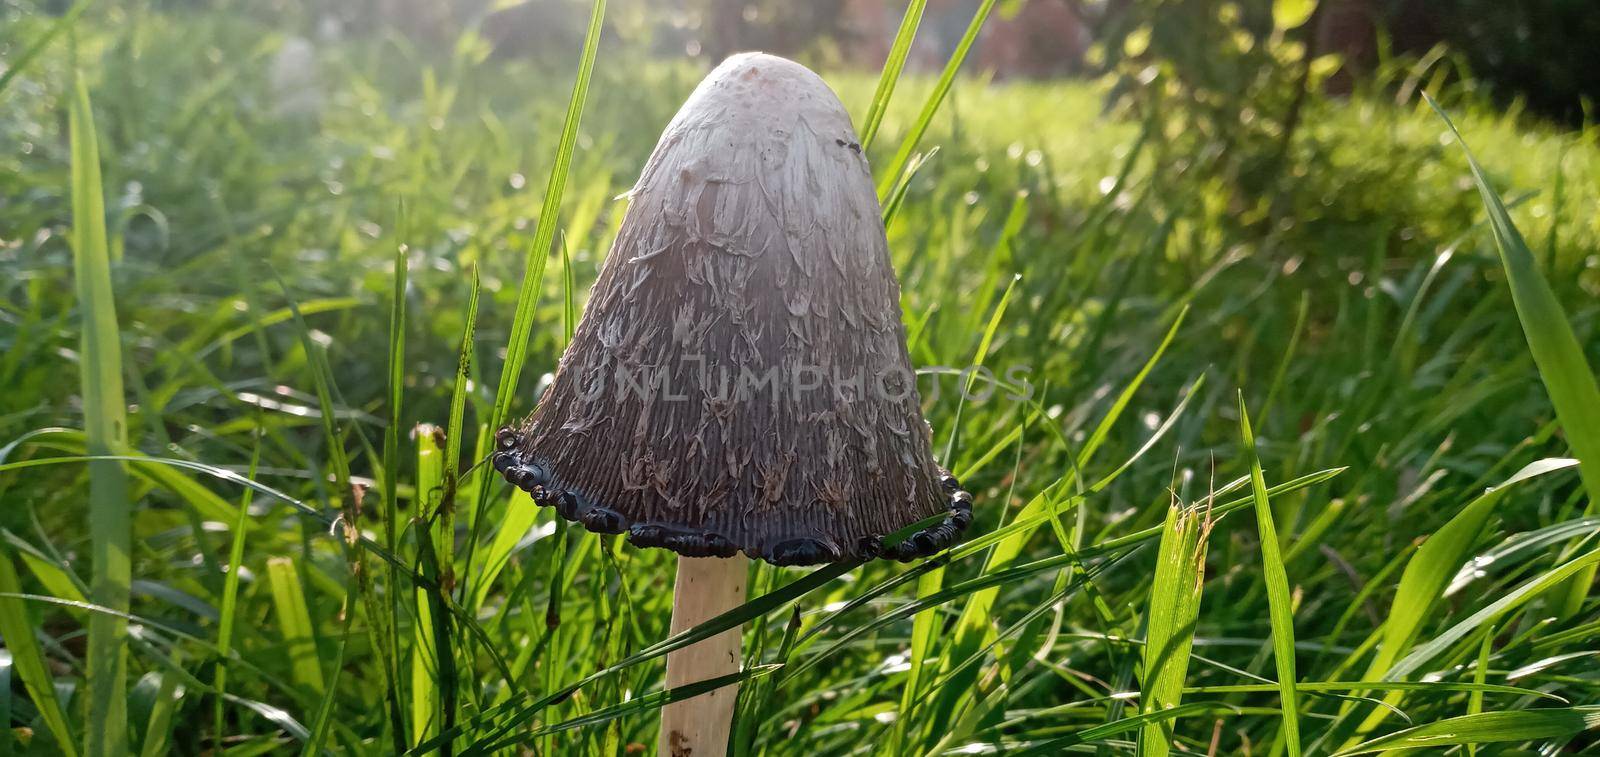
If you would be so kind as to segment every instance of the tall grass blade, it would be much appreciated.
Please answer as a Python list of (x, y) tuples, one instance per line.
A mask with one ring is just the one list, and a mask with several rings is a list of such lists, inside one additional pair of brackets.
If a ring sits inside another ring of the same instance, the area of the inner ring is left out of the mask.
[[(777, 610), (859, 567), (859, 563), (838, 563), (819, 568), (784, 586), (748, 601), (742, 605), (671, 637), (650, 645), (615, 663), (536, 699), (524, 696), (515, 698), (482, 712), (465, 726), (458, 726), (421, 743), (410, 751), (418, 754), (437, 749), (445, 740), (459, 737), (466, 727), (478, 727), (498, 720), (509, 724), (496, 727), (497, 739), (549, 706), (565, 701), (589, 684), (620, 671), (660, 657)], [(884, 539), (886, 548), (929, 524), (920, 521)]]
[[(1180, 706), (1186, 679), (1200, 603), (1208, 538), (1213, 523), (1207, 505), (1189, 506), (1174, 502), (1169, 508), (1163, 529), (1145, 617), (1146, 637), (1143, 654), (1143, 674), (1140, 698), (1142, 715), (1149, 717)], [(1171, 752), (1172, 719), (1162, 718), (1142, 725), (1138, 753), (1143, 757), (1163, 757)]]
[(1262, 555), (1264, 581), (1267, 589), (1274, 655), (1282, 708), (1282, 736), (1291, 757), (1297, 757), (1301, 752), (1296, 681), (1294, 621), (1292, 599), (1255, 438), (1241, 391), (1238, 398), (1241, 437), (1244, 449), (1249, 456), (1251, 484)]
[[(918, 172), (938, 154), (940, 148), (936, 146), (925, 153), (919, 153), (914, 156), (900, 178), (891, 187), (887, 196), (882, 202), (881, 217), (886, 227), (891, 224), (902, 206), (911, 184)], [(907, 341), (913, 345), (918, 341), (914, 332)]]
[[(430, 590), (419, 587), (416, 592), (415, 607), (416, 614), (410, 671), (411, 700), (410, 707), (413, 746), (426, 741), (441, 731), (443, 719), (443, 697), (439, 679), (440, 667), (435, 636), (436, 622)], [(420, 553), (436, 554), (434, 543), (439, 536), (429, 525), (443, 492), (444, 464), (438, 429), (430, 424), (420, 424), (412, 432), (416, 445), (416, 477), (418, 521), (416, 533)]]
[(1231, 713), (1235, 709), (1224, 704), (1211, 702), (1200, 702), (1179, 705), (1175, 707), (1139, 714), (1096, 726), (1070, 735), (1033, 744), (1027, 748), (1013, 753), (1020, 757), (1032, 757), (1036, 755), (1058, 755), (1064, 753), (1065, 747), (1102, 741), (1116, 735), (1139, 729), (1158, 728), (1180, 717), (1194, 715)]
[(489, 426), (494, 430), (506, 417), (521, 374), (533, 325), (535, 311), (542, 288), (543, 275), (560, 222), (560, 210), (582, 114), (597, 53), (606, 0), (594, 0), (579, 66), (538, 218), (533, 244), (528, 249), (505, 361)]
[(910, 0), (884, 64), (866, 116), (862, 123), (860, 144), (863, 152), (869, 150), (874, 141), (892, 95), (904, 67), (926, 6), (926, 0)]
[[(904, 726), (911, 721), (911, 709), (919, 697), (924, 663), (932, 648), (934, 632), (938, 618), (930, 613), (919, 615), (914, 619), (910, 653), (910, 668), (902, 691), (900, 709), (891, 743), (891, 750), (900, 751), (907, 734)], [(1020, 274), (1012, 278), (990, 316), (973, 358), (973, 366), (981, 367), (986, 360), (1013, 293), (1021, 279)], [(954, 466), (953, 457), (959, 437), (967, 398), (977, 377), (973, 374), (965, 383), (951, 427), (944, 454), (945, 464)], [(917, 593), (918, 599), (924, 599), (938, 591), (942, 586), (944, 570), (937, 567), (918, 577)], [(937, 701), (936, 719), (943, 720), (955, 705), (955, 701)], [(947, 695), (940, 700), (953, 700), (955, 695), (966, 693), (962, 686), (946, 687)], [(944, 734), (930, 734), (936, 738)]]
[(887, 170), (879, 175), (878, 193), (881, 201), (886, 199), (909, 162), (952, 86), (960, 68), (989, 15), (996, 4), (996, 0), (983, 0), (953, 52), (912, 127), (901, 143)]
[[(408, 249), (405, 241), (409, 231), (408, 216), (402, 204), (399, 223), (401, 241), (392, 260), (391, 305), (389, 322), (388, 375), (388, 423), (384, 430), (381, 483), (385, 547), (391, 554), (399, 554), (400, 529), (399, 504), (400, 437), (403, 420), (407, 313)], [(402, 658), (400, 650), (401, 601), (407, 594), (401, 590), (400, 569), (395, 563), (389, 563), (387, 574), (387, 590), (384, 604), (387, 618), (382, 630), (383, 656), (390, 669), (386, 671), (391, 681), (399, 682), (398, 667)], [(392, 742), (396, 752), (401, 751), (411, 743), (406, 734), (406, 721), (401, 709), (401, 692), (397, 682), (386, 698), (389, 714)]]
[(497, 526), (497, 530), (471, 583), (473, 590), (469, 608), (475, 610), (483, 605), (492, 589), (495, 580), (509, 562), (512, 553), (537, 522), (540, 509), (526, 492), (519, 489), (513, 491), (505, 512)]
[[(1123, 389), (1079, 451), (1075, 466), (1056, 484), (1035, 497), (1017, 513), (1002, 531), (1013, 529), (995, 543), (982, 568), (985, 573), (1002, 570), (1012, 565), (1022, 553), (1028, 540), (1038, 528), (1055, 519), (1053, 490), (1061, 489), (1090, 461), (1145, 379), (1170, 345), (1184, 319), (1181, 313), (1169, 329), (1161, 343), (1135, 376)], [(978, 648), (992, 621), (991, 613), (1000, 588), (996, 587), (975, 594), (968, 600), (956, 625), (948, 650), (949, 657), (958, 660), (966, 658)], [(941, 722), (949, 717), (953, 702), (945, 701), (934, 714), (933, 722)], [(952, 685), (950, 692), (964, 692), (971, 684), (970, 676)], [(968, 544), (957, 547), (957, 554), (968, 554), (976, 545)], [(974, 541), (982, 542), (996, 537), (992, 534)], [(1025, 523), (1030, 525), (1013, 528)]]
[(445, 436), (440, 499), (436, 511), (431, 514), (436, 554), (440, 567), (442, 584), (447, 594), (452, 591), (456, 583), (455, 568), (455, 525), (456, 495), (459, 489), (459, 471), (462, 441), (466, 433), (464, 416), (474, 350), (474, 339), (480, 292), (480, 280), (475, 267), (473, 274), (458, 357), (457, 369), (452, 390)]
[[(228, 663), (238, 608), (238, 593), (241, 567), (243, 560), (250, 506), (255, 490), (246, 488), (242, 494), (229, 551), (222, 602), (219, 608), (218, 656), (213, 679), (213, 749), (218, 753), (222, 753), (225, 726), (224, 715), (224, 696), (226, 691)], [(248, 477), (255, 478), (260, 452), (258, 443), (251, 460)]]
[[(1481, 639), (1476, 664), (1473, 670), (1473, 683), (1478, 686), (1483, 686), (1486, 680), (1496, 631), (1492, 625)], [(1484, 692), (1480, 690), (1473, 690), (1469, 695), (1466, 715), (1477, 715), (1483, 713)], [(1475, 756), (1477, 752), (1477, 745), (1468, 745), (1468, 754)]]
[[(901, 689), (901, 696), (894, 729), (889, 743), (891, 753), (904, 753), (904, 745), (908, 736), (908, 730), (915, 721), (912, 711), (921, 694), (924, 672), (932, 648), (939, 618), (933, 613), (921, 613), (914, 616), (910, 644), (907, 675)], [(918, 576), (916, 584), (916, 595), (919, 600), (924, 600), (936, 594), (943, 585), (944, 570), (942, 566), (936, 566)]]
[[(331, 680), (324, 689), (308, 739), (304, 743), (301, 753), (302, 757), (315, 757), (324, 753), (324, 744), (333, 721), (333, 713), (338, 691), (338, 682), (343, 672), (350, 635), (350, 629), (356, 614), (351, 604), (355, 599), (356, 588), (346, 593), (345, 602), (344, 624), (339, 635), (338, 651), (334, 657), (331, 669)], [(320, 659), (315, 662), (320, 667)]]
[[(344, 509), (353, 508), (353, 493), (350, 487), (350, 466), (345, 444), (346, 435), (341, 431), (338, 407), (335, 401), (336, 384), (324, 346), (318, 342), (290, 290), (281, 277), (276, 279), (283, 296), (287, 299), (292, 320), (296, 327), (317, 398), (318, 416), (323, 433), (327, 456), (335, 487), (331, 498), (334, 505)], [(360, 434), (359, 426), (351, 423), (348, 427)]]
[[(324, 347), (315, 339), (300, 307), (280, 277), (278, 283), (288, 301), (288, 308), (298, 331), (315, 392), (334, 488), (330, 498), (341, 514), (334, 524), (350, 571), (353, 588), (346, 596), (344, 609), (347, 625), (357, 610), (353, 603), (358, 601), (369, 619), (366, 630), (383, 676), (384, 695), (393, 720), (399, 701), (397, 661), (388, 656), (388, 647), (383, 641), (390, 636), (382, 627), (392, 612), (381, 601), (371, 579), (371, 571), (366, 562), (367, 551), (359, 547), (364, 538), (361, 529), (364, 488), (352, 486), (350, 458), (345, 448), (346, 436), (354, 435), (370, 456), (376, 456), (358, 423), (347, 424), (348, 434), (341, 431), (335, 399), (339, 390)], [(319, 708), (317, 721), (313, 725), (311, 745), (317, 746), (326, 733), (327, 722)], [(333, 695), (332, 688), (323, 690), (325, 696)], [(341, 636), (341, 657), (346, 640)]]
[[(13, 722), (13, 708), (14, 702), (12, 692), (13, 656), (8, 650), (0, 649), (0, 722), (8, 725)], [(14, 736), (10, 727), (0, 728), (0, 754), (14, 754), (17, 750), (13, 742)], [(9, 559), (8, 556), (0, 559)], [(4, 636), (0, 636), (2, 642)]]
[[(72, 241), (77, 301), (82, 319), (80, 373), (87, 453), (92, 456), (117, 454), (127, 441), (126, 403), (123, 388), (120, 337), (111, 279), (98, 141), (87, 87), (75, 70), (69, 113), (73, 226)], [(89, 463), (90, 490), (88, 519), (92, 550), (90, 602), (125, 613), (129, 609), (131, 576), (131, 510), (126, 472), (121, 462), (100, 460)], [(85, 750), (91, 757), (123, 753), (127, 748), (126, 620), (114, 614), (102, 613), (90, 617), (88, 647), (88, 702)]]
[(267, 561), (267, 576), (274, 604), (274, 619), (279, 629), (290, 665), (292, 679), (297, 685), (307, 688), (320, 696), (326, 688), (311, 620), (294, 560), (287, 557), (274, 557)]
[(1524, 709), (1483, 713), (1454, 717), (1410, 728), (1365, 742), (1349, 749), (1338, 752), (1340, 756), (1413, 749), (1438, 750), (1445, 746), (1528, 741), (1568, 737), (1600, 727), (1600, 707)]
[(1401, 680), (1417, 672), (1469, 634), (1527, 603), (1540, 594), (1569, 579), (1600, 564), (1600, 548), (1583, 554), (1528, 581), (1503, 595), (1426, 643), (1420, 644), (1403, 658), (1394, 664), (1384, 676), (1385, 680)]
[[(86, 463), (107, 460), (146, 466), (151, 470), (167, 468), (195, 471), (224, 482), (249, 488), (289, 506), (300, 515), (329, 529), (339, 525), (338, 517), (270, 486), (248, 479), (233, 471), (215, 466), (188, 460), (154, 457), (136, 454), (118, 454), (114, 455), (73, 455), (0, 463), (0, 472), (61, 464)], [(404, 561), (364, 535), (348, 532), (345, 536), (357, 538), (359, 547), (371, 554), (398, 567), (408, 581), (420, 588), (431, 588), (438, 585), (432, 580), (412, 570)], [(229, 509), (222, 505), (219, 512), (228, 513)]]
[(465, 757), (498, 752), (543, 736), (607, 723), (632, 716), (639, 716), (658, 709), (670, 703), (687, 699), (728, 686), (759, 679), (781, 669), (782, 665), (762, 665), (744, 669), (740, 672), (712, 678), (649, 694), (622, 704), (604, 708), (564, 721), (535, 728), (524, 734), (491, 743), (486, 740), (468, 746), (461, 754)]
[(146, 677), (154, 677), (157, 682), (156, 689), (153, 693), (150, 710), (145, 726), (140, 751), (141, 757), (158, 757), (169, 753), (171, 736), (174, 724), (174, 717), (179, 707), (179, 703), (186, 692), (177, 675), (152, 672)]
[[(430, 613), (441, 621), (447, 620), (445, 613), (439, 611), (438, 603), (451, 594), (457, 583), (455, 568), (456, 514), (462, 439), (465, 435), (464, 412), (474, 350), (474, 339), (480, 292), (480, 278), (474, 268), (445, 435), (445, 449), (443, 455), (442, 490), (438, 506), (430, 518), (432, 526), (425, 530), (433, 535), (432, 547), (423, 546), (424, 564), (431, 559), (437, 567), (440, 589)], [(441, 622), (435, 626), (435, 645), (438, 652), (440, 705), (444, 714), (443, 726), (447, 728), (454, 724), (458, 692), (453, 673), (458, 668), (454, 659), (455, 648), (444, 635), (449, 625)]]
[[(1394, 680), (1391, 670), (1396, 660), (1409, 651), (1452, 579), (1456, 575), (1499, 502), (1511, 486), (1533, 478), (1573, 467), (1578, 461), (1552, 458), (1536, 461), (1476, 498), (1426, 540), (1406, 564), (1385, 617), (1378, 648), (1362, 680)], [(1357, 730), (1358, 734), (1370, 731), (1390, 714), (1389, 709), (1380, 706), (1371, 712)], [(1384, 698), (1386, 704), (1397, 705), (1402, 697), (1397, 691)]]
[[(577, 73), (539, 215), (533, 243), (527, 251), (513, 320), (495, 400), (487, 425), (491, 434), (500, 428), (508, 418), (525, 361), (539, 297), (543, 290), (543, 278), (558, 227), (561, 204), (597, 52), (607, 0), (594, 0)], [(493, 471), (486, 466), (480, 475), (466, 562), (470, 569), (474, 562), (474, 552), (491, 488), (487, 483)], [(474, 596), (473, 587), (469, 586), (466, 596)]]
[[(1565, 313), (1506, 208), (1451, 119), (1427, 93), (1423, 93), (1429, 105), (1444, 120), (1464, 152), (1488, 216), (1527, 343), (1568, 442), (1580, 464), (1580, 475), (1589, 500), (1584, 515), (1600, 514), (1600, 388)], [(1563, 612), (1569, 616), (1577, 612), (1596, 575), (1592, 568), (1580, 573), (1565, 588)]]
[[(0, 635), (11, 658), (11, 664), (60, 753), (70, 757), (78, 754), (68, 722), (58, 700), (54, 680), (35, 635), (35, 625), (23, 600), (16, 598), (22, 589), (9, 549), (0, 544), (0, 596)], [(8, 720), (3, 726), (9, 731), (11, 724)]]
[[(1297, 691), (1338, 692), (1366, 689), (1378, 690), (1452, 692), (1468, 692), (1475, 695), (1493, 693), (1524, 697), (1548, 699), (1564, 704), (1566, 700), (1553, 694), (1520, 687), (1484, 683), (1480, 681), (1469, 683), (1442, 681), (1302, 681), (1297, 684)], [(1258, 684), (1241, 684), (1187, 687), (1184, 693), (1247, 693), (1274, 692), (1279, 689), (1275, 682)]]

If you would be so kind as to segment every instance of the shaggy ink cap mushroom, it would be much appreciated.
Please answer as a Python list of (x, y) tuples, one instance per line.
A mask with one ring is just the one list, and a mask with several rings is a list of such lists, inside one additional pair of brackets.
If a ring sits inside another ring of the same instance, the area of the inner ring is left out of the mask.
[[(598, 533), (625, 533), (636, 547), (662, 547), (689, 557), (730, 557), (739, 552), (782, 566), (890, 557), (907, 560), (932, 554), (956, 542), (971, 520), (971, 496), (935, 462), (908, 354), (899, 297), (872, 178), (846, 110), (820, 77), (797, 63), (762, 53), (730, 57), (703, 80), (670, 123), (634, 186), (622, 225), (550, 387), (529, 419), (498, 431), (492, 464), (505, 478), (566, 518)], [(939, 514), (945, 518), (886, 550), (881, 537)]]

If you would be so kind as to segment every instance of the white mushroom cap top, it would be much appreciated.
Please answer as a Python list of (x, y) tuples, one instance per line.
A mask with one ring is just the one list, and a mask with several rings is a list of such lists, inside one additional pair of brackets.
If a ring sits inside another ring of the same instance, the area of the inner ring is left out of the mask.
[(880, 537), (927, 518), (945, 516), (885, 554), (909, 560), (951, 544), (970, 521), (970, 497), (935, 463), (906, 347), (896, 284), (869, 168), (843, 106), (821, 78), (797, 63), (761, 53), (730, 57), (703, 80), (666, 129), (630, 195), (632, 203), (553, 383), (527, 423), (501, 432), (493, 464), (513, 483), (594, 531), (628, 534), (631, 542), (697, 556), (745, 553), (782, 565), (874, 558), (885, 551)]
[[(751, 145), (774, 139), (785, 141), (796, 136), (796, 126), (801, 125), (825, 144), (830, 141), (836, 146), (857, 145), (851, 149), (859, 158), (861, 154), (849, 115), (833, 92), (817, 74), (794, 61), (762, 53), (742, 53), (730, 57), (709, 74), (696, 88), (663, 133), (662, 144), (669, 144), (686, 134), (716, 132)], [(865, 171), (865, 159), (859, 165)]]

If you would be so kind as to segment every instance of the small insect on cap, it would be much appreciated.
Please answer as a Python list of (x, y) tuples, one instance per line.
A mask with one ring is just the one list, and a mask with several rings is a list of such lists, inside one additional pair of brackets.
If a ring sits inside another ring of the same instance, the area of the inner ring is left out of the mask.
[[(630, 194), (631, 204), (552, 384), (526, 422), (499, 431), (492, 465), (512, 483), (593, 532), (626, 534), (636, 547), (662, 547), (691, 557), (747, 555), (781, 565), (927, 556), (955, 542), (971, 520), (971, 496), (935, 463), (905, 342), (896, 282), (870, 172), (845, 109), (821, 78), (796, 62), (764, 54), (740, 54), (726, 60), (704, 79), (669, 124)], [(938, 514), (946, 517), (885, 552), (881, 537)]]

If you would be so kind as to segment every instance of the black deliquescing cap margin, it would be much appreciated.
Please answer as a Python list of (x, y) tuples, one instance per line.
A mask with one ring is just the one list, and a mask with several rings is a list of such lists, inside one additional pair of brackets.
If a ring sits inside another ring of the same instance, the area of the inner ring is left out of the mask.
[[(546, 460), (525, 458), (518, 453), (523, 434), (508, 426), (496, 433), (496, 449), (491, 458), (492, 467), (509, 483), (528, 493), (539, 506), (554, 507), (559, 516), (597, 534), (626, 534), (630, 545), (643, 548), (663, 548), (688, 557), (734, 557), (742, 548), (719, 533), (654, 523), (631, 523), (620, 512), (595, 501), (575, 489), (562, 485)], [(796, 538), (777, 543), (768, 554), (746, 554), (778, 566), (798, 566), (889, 558), (907, 562), (935, 554), (957, 543), (972, 519), (972, 497), (954, 477), (941, 469), (940, 484), (947, 497), (948, 513), (941, 523), (916, 532), (887, 551), (879, 537), (861, 538), (851, 551), (842, 554), (818, 539)]]

